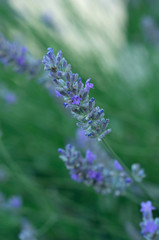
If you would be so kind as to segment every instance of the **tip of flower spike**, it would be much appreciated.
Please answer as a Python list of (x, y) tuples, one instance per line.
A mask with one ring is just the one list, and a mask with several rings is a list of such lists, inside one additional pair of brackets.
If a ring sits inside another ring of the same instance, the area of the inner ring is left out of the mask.
[(59, 91), (56, 90), (56, 97), (58, 97), (62, 96)]
[(92, 79), (90, 77), (86, 82), (85, 86), (85, 90), (88, 91), (92, 88), (93, 88), (94, 85), (91, 83), (88, 82)]
[(58, 151), (60, 154), (64, 154), (65, 152), (63, 149), (59, 148)]
[(53, 48), (49, 48), (51, 47), (47, 48), (48, 51), (53, 53)]
[(123, 168), (117, 160), (114, 160), (114, 165), (115, 169), (119, 171), (123, 171)]
[(148, 202), (143, 202), (141, 203), (141, 207), (140, 211), (143, 212), (151, 212), (151, 211), (156, 209), (154, 208), (156, 207), (152, 206), (152, 202), (150, 201), (146, 201)]
[(98, 138), (98, 141), (100, 141), (113, 130), (110, 129), (108, 129), (102, 133)]

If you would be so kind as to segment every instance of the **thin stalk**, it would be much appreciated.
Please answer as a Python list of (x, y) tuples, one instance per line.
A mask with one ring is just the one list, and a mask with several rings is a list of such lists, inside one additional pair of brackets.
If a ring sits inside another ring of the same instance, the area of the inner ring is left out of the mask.
[(128, 175), (129, 177), (130, 175), (130, 177), (142, 191), (145, 197), (145, 198), (152, 199), (152, 195), (151, 197), (148, 192), (145, 189), (141, 183), (137, 181), (129, 169), (125, 164), (113, 150), (107, 142), (103, 139), (102, 141), (107, 151), (109, 151), (110, 154), (113, 155), (116, 160), (118, 160), (118, 161)]

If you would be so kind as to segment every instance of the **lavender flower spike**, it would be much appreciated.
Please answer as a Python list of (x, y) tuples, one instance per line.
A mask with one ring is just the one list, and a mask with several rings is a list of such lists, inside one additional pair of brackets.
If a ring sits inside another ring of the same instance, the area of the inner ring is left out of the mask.
[(22, 46), (15, 42), (9, 42), (0, 32), (0, 62), (4, 65), (8, 66), (8, 65), (13, 67), (16, 72), (21, 73), (27, 73), (27, 74), (31, 80), (33, 78), (36, 76), (40, 73), (41, 68), (40, 61), (33, 58), (31, 54), (29, 54), (26, 48)]
[(25, 219), (23, 219), (22, 223), (22, 227), (21, 231), (19, 235), (19, 240), (37, 240), (36, 234), (37, 235), (35, 230), (29, 222)]
[(128, 182), (128, 176), (123, 169), (116, 168), (113, 163), (108, 163), (106, 168), (103, 164), (97, 162), (96, 160), (97, 156), (93, 154), (91, 150), (87, 150), (84, 158), (80, 152), (81, 151), (77, 151), (75, 147), (69, 144), (67, 144), (65, 149), (59, 149), (60, 157), (62, 159), (70, 173), (72, 179), (80, 183), (81, 182), (85, 183), (88, 186), (93, 186), (93, 187), (97, 193), (105, 194), (109, 194), (112, 193), (117, 196), (118, 196), (124, 193), (127, 187), (128, 187), (132, 184), (132, 180), (130, 178)]
[(62, 56), (62, 51), (59, 51), (55, 57), (54, 53), (52, 48), (48, 48), (48, 52), (43, 58), (42, 62), (44, 66), (44, 70), (49, 72), (50, 76), (52, 77), (53, 83), (55, 87), (56, 92), (58, 93), (57, 96), (62, 96), (64, 100), (64, 107), (69, 108), (74, 118), (78, 120), (77, 126), (83, 129), (86, 135), (90, 138), (96, 138), (100, 140), (106, 136), (111, 130), (107, 128), (109, 120), (104, 118), (104, 110), (99, 108), (100, 107), (95, 107), (95, 98), (89, 98), (89, 91), (93, 86), (89, 79), (86, 81), (85, 86), (82, 82), (77, 73), (76, 74), (72, 73), (70, 64), (67, 64), (67, 61)]
[(158, 240), (159, 238), (159, 218), (153, 218), (152, 210), (156, 209), (153, 207), (151, 201), (146, 201), (148, 202), (142, 202), (141, 205), (141, 211), (143, 215), (143, 220), (140, 224), (141, 229), (141, 233), (144, 238), (148, 240)]

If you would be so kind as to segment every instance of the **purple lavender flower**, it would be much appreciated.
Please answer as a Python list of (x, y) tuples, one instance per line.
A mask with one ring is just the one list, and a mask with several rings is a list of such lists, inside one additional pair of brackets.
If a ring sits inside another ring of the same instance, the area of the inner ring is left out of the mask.
[[(110, 159), (110, 162), (108, 162), (106, 167), (102, 164), (97, 162), (97, 158), (95, 154), (90, 150), (86, 151), (85, 157), (83, 157), (80, 151), (77, 151), (75, 147), (69, 144), (67, 144), (65, 149), (59, 149), (60, 157), (63, 161), (65, 163), (66, 167), (70, 172), (71, 178), (76, 181), (85, 183), (86, 185), (93, 186), (97, 193), (108, 194), (113, 193), (118, 196), (119, 195), (125, 192), (126, 188), (132, 184), (132, 181), (124, 171), (120, 167), (120, 171), (114, 167), (114, 161)], [(92, 140), (88, 140), (91, 141), (92, 143)]]
[(27, 73), (30, 79), (31, 79), (38, 75), (41, 70), (40, 61), (35, 59), (28, 53), (27, 49), (23, 46), (22, 47), (20, 46), (16, 43), (9, 42), (1, 33), (0, 35), (0, 62), (6, 66), (10, 65), (13, 66), (14, 70), (19, 73)]
[(92, 164), (95, 159), (96, 159), (96, 155), (95, 155), (89, 150), (87, 150), (86, 154), (86, 158), (88, 162), (88, 163)]
[(75, 118), (78, 120), (77, 126), (83, 129), (86, 135), (90, 138), (98, 138), (99, 141), (106, 136), (111, 130), (107, 128), (109, 120), (104, 118), (104, 110), (99, 108), (100, 107), (95, 107), (95, 99), (93, 98), (89, 99), (89, 91), (93, 86), (89, 79), (86, 81), (85, 86), (82, 82), (77, 73), (76, 74), (72, 73), (70, 64), (67, 64), (67, 61), (62, 56), (62, 51), (59, 51), (55, 57), (54, 53), (52, 48), (48, 48), (48, 52), (43, 58), (42, 62), (44, 66), (44, 70), (49, 72), (49, 73), (52, 78), (55, 89), (57, 91), (63, 96), (64, 102), (64, 106), (70, 109), (73, 116)]
[(56, 97), (58, 97), (62, 96), (56, 89)]
[(156, 210), (155, 209), (154, 205), (153, 207), (151, 201), (146, 201), (148, 202), (143, 202), (141, 203), (141, 207), (140, 211), (142, 212), (143, 216), (143, 220), (140, 224), (141, 229), (141, 233), (144, 238), (148, 240), (158, 240), (159, 238), (159, 218), (155, 218), (154, 220), (152, 213), (152, 210)]
[(86, 81), (85, 90), (87, 92), (92, 88), (93, 88), (94, 85), (91, 83), (88, 82), (92, 79), (91, 78)]
[(72, 104), (80, 105), (80, 101), (83, 99), (81, 98), (77, 95), (78, 96), (74, 96), (70, 99), (72, 99)]
[(8, 92), (10, 91), (6, 92), (3, 96), (3, 97), (6, 102), (6, 103), (10, 104), (14, 104), (17, 100), (17, 99), (16, 95), (12, 92)]
[(123, 168), (117, 160), (114, 160), (114, 166), (116, 170), (123, 171)]
[(13, 196), (9, 199), (8, 200), (8, 206), (9, 208), (17, 210), (18, 209), (22, 206), (22, 200), (20, 196)]
[(100, 182), (101, 181), (103, 177), (101, 172), (98, 172), (94, 170), (89, 170), (88, 172), (88, 176), (90, 179), (94, 179), (95, 181)]
[(146, 201), (148, 202), (142, 202), (141, 205), (141, 210), (139, 211), (144, 212), (151, 212), (152, 210), (156, 210), (155, 209), (154, 205), (153, 207), (151, 201)]
[(155, 220), (149, 220), (151, 221), (147, 221), (145, 225), (144, 230), (145, 234), (150, 233), (150, 234), (154, 234), (157, 229), (157, 227), (154, 221)]

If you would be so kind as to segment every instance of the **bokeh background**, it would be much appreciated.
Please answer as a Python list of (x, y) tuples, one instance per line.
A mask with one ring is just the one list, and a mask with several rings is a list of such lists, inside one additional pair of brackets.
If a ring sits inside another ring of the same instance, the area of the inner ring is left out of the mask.
[[(159, 77), (159, 4), (157, 0), (132, 0), (128, 1), (118, 0), (66, 0), (49, 0), (45, 1), (31, 0), (0, 0), (0, 32), (11, 41), (16, 41), (27, 47), (32, 55), (36, 58), (42, 59), (48, 47), (53, 47), (56, 52), (61, 49), (66, 59), (71, 63), (73, 71), (79, 73), (83, 80), (91, 77), (95, 87), (90, 94), (96, 98), (96, 103), (105, 110), (106, 114), (110, 119), (110, 126), (113, 132), (106, 138), (114, 150), (128, 166), (137, 162), (145, 169), (146, 175), (145, 184), (150, 192), (158, 201), (159, 195), (158, 185), (159, 179), (158, 171), (159, 167)], [(12, 67), (5, 67), (0, 63), (0, 92), (5, 88), (15, 94), (16, 100), (13, 104), (9, 104), (4, 98), (0, 97), (0, 132), (3, 144), (0, 144), (0, 167), (1, 171), (0, 190), (6, 197), (17, 195), (21, 196), (23, 204), (19, 213), (28, 219), (37, 231), (39, 240), (49, 240), (53, 239), (62, 240), (99, 240), (141, 240), (139, 224), (141, 217), (139, 210), (139, 205), (126, 197), (101, 196), (96, 194), (92, 189), (72, 181), (63, 163), (58, 157), (57, 149), (61, 147), (74, 138), (76, 131), (76, 123), (58, 100), (48, 93), (47, 89), (41, 84), (37, 84), (37, 79), (29, 80), (25, 74), (19, 75), (13, 71)], [(4, 210), (0, 203), (0, 239), (16, 240), (20, 231), (19, 214), (9, 212)]]

